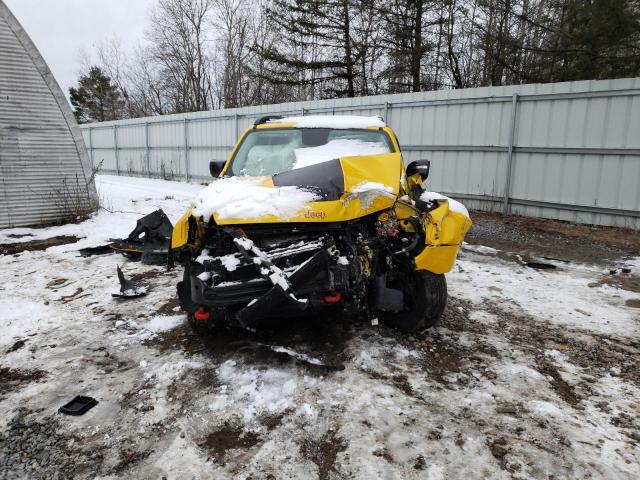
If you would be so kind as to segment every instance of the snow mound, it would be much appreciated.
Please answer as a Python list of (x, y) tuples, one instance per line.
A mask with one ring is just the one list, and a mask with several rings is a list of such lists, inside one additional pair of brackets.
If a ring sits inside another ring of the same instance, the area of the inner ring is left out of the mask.
[(35, 333), (41, 333), (53, 324), (52, 320), (57, 316), (56, 312), (53, 308), (42, 303), (35, 302), (18, 297), (6, 297), (0, 299), (0, 311), (2, 314), (0, 317), (0, 326), (2, 329), (2, 335), (0, 335), (0, 346), (9, 345), (20, 338)]
[(158, 315), (151, 318), (144, 328), (154, 333), (158, 333), (170, 330), (178, 326), (183, 323), (185, 318), (184, 315), (173, 315), (169, 316), (163, 315)]
[(268, 215), (272, 215), (285, 220), (294, 216), (304, 207), (305, 203), (320, 200), (319, 196), (314, 193), (295, 186), (273, 187), (262, 186), (264, 180), (260, 178), (236, 177), (217, 179), (201, 191), (194, 201), (195, 206), (193, 213), (208, 219), (215, 213), (222, 219), (235, 218), (239, 219), (260, 217)]
[(246, 424), (252, 423), (255, 418), (264, 413), (275, 414), (283, 412), (295, 404), (294, 395), (298, 392), (297, 376), (289, 372), (275, 368), (262, 371), (256, 368), (239, 365), (233, 360), (226, 360), (217, 370), (217, 378), (223, 383), (219, 389), (219, 393), (210, 406), (211, 410), (230, 409), (237, 409)]
[(426, 191), (420, 196), (420, 200), (424, 201), (443, 200), (447, 200), (449, 204), (449, 209), (462, 214), (468, 218), (470, 218), (469, 212), (465, 206), (460, 202), (437, 192)]
[(343, 129), (365, 129), (371, 127), (386, 127), (385, 122), (378, 116), (354, 116), (340, 115), (336, 116), (330, 115), (310, 115), (308, 116), (301, 116), (285, 117), (281, 119), (272, 119), (267, 123), (294, 123), (296, 128), (320, 128)]
[(335, 159), (344, 157), (373, 155), (389, 153), (389, 147), (382, 142), (368, 142), (357, 139), (334, 139), (323, 145), (315, 147), (299, 148), (294, 150), (296, 160), (293, 169), (298, 169), (321, 163)]
[(205, 364), (201, 362), (185, 360), (166, 362), (156, 367), (149, 372), (145, 373), (145, 378), (149, 380), (153, 379), (160, 384), (166, 384), (187, 370), (204, 368)]

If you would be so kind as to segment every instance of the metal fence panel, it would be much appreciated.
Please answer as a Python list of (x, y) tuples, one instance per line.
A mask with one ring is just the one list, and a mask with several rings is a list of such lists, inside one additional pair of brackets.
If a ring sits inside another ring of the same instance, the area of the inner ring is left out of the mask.
[(295, 115), (327, 114), (382, 115), (398, 135), (406, 162), (421, 158), (432, 159), (430, 188), (457, 196), (474, 208), (588, 223), (640, 228), (640, 78), (573, 82), (412, 93), (260, 106), (92, 124), (82, 127), (94, 166), (102, 159), (105, 172), (200, 180), (208, 179), (208, 160), (227, 158), (238, 136), (260, 116), (270, 114)]

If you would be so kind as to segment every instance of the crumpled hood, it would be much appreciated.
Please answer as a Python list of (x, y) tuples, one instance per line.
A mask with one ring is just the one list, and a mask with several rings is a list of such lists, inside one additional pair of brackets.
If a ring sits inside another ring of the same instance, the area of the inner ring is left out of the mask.
[(402, 169), (402, 158), (399, 152), (367, 156), (345, 157), (266, 177), (229, 177), (215, 180), (199, 194), (194, 203), (193, 214), (208, 219), (213, 216), (218, 225), (234, 225), (260, 223), (333, 222), (352, 220), (380, 210), (391, 208), (399, 192)]

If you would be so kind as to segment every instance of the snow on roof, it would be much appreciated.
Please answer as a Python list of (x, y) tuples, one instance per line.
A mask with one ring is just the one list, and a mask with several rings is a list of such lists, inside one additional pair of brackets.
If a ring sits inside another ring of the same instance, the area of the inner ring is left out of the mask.
[(296, 160), (292, 169), (302, 168), (338, 158), (353, 156), (363, 156), (389, 153), (389, 146), (382, 142), (369, 142), (356, 139), (334, 139), (325, 144), (316, 147), (298, 148), (294, 150)]
[(303, 116), (285, 117), (281, 119), (271, 119), (267, 123), (294, 123), (296, 128), (322, 128), (345, 129), (365, 129), (371, 127), (385, 127), (386, 125), (380, 116), (358, 116), (336, 115), (310, 115), (308, 116)]

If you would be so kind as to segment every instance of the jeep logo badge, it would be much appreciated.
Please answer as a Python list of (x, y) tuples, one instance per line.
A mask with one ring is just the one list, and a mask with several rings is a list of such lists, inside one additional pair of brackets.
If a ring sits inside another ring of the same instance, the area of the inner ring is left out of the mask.
[(304, 216), (307, 218), (324, 219), (326, 216), (326, 212), (322, 211), (317, 211), (307, 210), (307, 211)]

